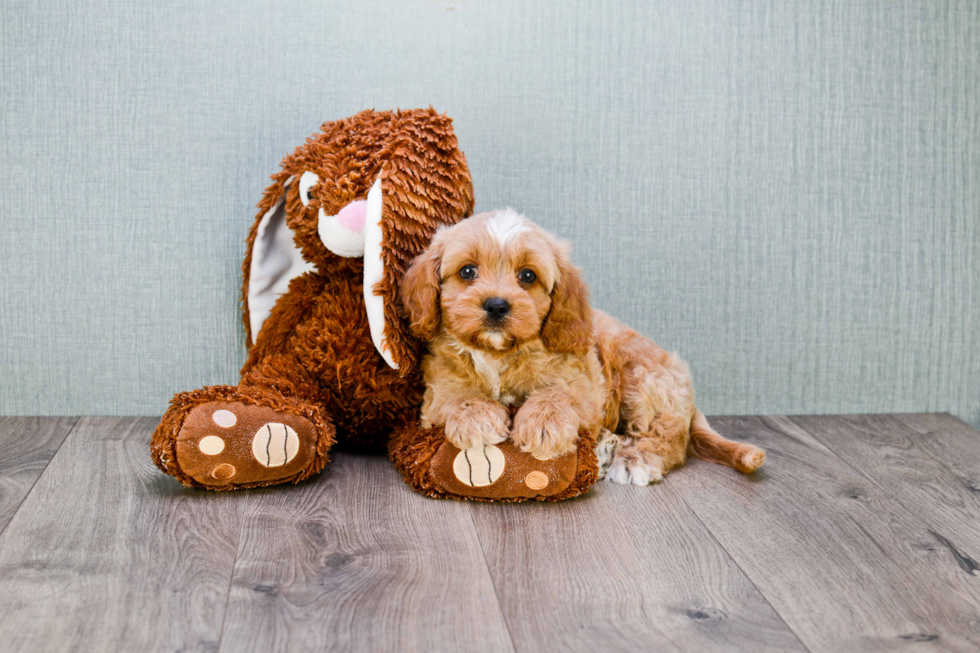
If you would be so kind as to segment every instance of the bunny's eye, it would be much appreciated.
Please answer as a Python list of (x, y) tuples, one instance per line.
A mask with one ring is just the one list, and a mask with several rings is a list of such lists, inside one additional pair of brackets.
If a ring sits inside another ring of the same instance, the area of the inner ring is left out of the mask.
[(317, 184), (319, 180), (318, 176), (314, 173), (307, 171), (302, 174), (299, 181), (299, 193), (301, 201), (304, 206), (308, 206), (313, 199), (312, 188)]

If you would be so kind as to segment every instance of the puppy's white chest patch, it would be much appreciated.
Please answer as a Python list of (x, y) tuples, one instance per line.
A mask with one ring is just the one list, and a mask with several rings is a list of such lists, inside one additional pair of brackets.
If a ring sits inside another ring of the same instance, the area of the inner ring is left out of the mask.
[(494, 400), (501, 400), (501, 373), (506, 370), (507, 366), (505, 362), (490, 357), (479, 351), (470, 349), (469, 353), (473, 362), (476, 373), (481, 376), (491, 389), (491, 393)]

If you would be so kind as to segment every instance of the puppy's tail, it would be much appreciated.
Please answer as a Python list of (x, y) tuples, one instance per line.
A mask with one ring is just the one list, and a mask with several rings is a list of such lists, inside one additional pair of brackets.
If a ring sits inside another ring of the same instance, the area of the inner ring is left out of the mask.
[(694, 457), (732, 467), (743, 473), (748, 474), (756, 471), (763, 463), (765, 459), (765, 452), (761, 449), (750, 444), (728, 440), (716, 432), (710, 425), (700, 410), (695, 410), (690, 429), (691, 437), (688, 446), (688, 454)]

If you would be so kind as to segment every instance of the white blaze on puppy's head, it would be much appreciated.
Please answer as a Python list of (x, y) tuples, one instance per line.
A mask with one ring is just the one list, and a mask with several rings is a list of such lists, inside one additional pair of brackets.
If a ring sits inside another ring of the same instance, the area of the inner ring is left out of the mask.
[(502, 253), (504, 252), (508, 241), (515, 236), (521, 233), (528, 232), (529, 228), (525, 224), (525, 218), (509, 207), (504, 209), (497, 211), (486, 220), (486, 228), (494, 239), (499, 245)]

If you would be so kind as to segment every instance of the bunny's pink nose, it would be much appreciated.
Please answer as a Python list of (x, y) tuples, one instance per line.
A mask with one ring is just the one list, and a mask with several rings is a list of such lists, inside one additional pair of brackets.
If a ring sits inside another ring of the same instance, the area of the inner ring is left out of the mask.
[(362, 200), (353, 202), (344, 207), (337, 215), (338, 220), (342, 226), (350, 230), (359, 233), (363, 231), (365, 220), (367, 200)]

